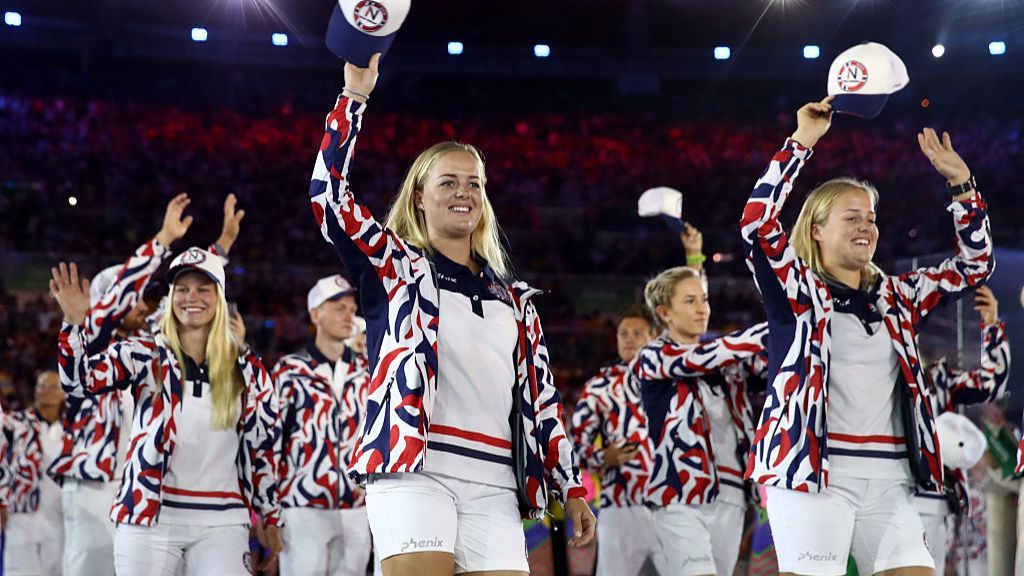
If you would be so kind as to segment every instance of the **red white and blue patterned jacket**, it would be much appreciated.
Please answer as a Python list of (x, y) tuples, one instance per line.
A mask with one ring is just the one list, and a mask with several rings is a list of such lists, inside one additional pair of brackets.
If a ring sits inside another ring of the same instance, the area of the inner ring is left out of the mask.
[[(750, 409), (744, 385), (749, 368), (742, 366), (764, 351), (768, 331), (765, 322), (721, 337), (702, 344), (679, 344), (663, 336), (652, 341), (639, 351), (628, 368), (639, 383), (650, 437), (654, 444), (654, 460), (648, 485), (647, 503), (656, 506), (675, 504), (698, 505), (713, 501), (719, 493), (719, 473), (712, 443), (710, 426), (699, 388), (699, 379), (711, 385), (725, 385), (729, 390), (727, 401), (735, 425), (749, 418)], [(716, 375), (720, 375), (722, 382), (714, 382)]]
[[(130, 444), (121, 485), (111, 511), (113, 522), (149, 526), (158, 524), (162, 495), (162, 485), (166, 464), (173, 453), (182, 399), (182, 370), (162, 335), (135, 337), (118, 342), (100, 353), (87, 357), (83, 325), (72, 326), (64, 323), (59, 336), (58, 370), (76, 374), (64, 378), (75, 385), (68, 393), (77, 398), (106, 394), (114, 390), (130, 389), (135, 401)], [(257, 511), (266, 525), (280, 525), (277, 467), (281, 426), (276, 395), (269, 375), (258, 357), (250, 351), (237, 358), (243, 381), (242, 408), (237, 427), (241, 440), (236, 460), (240, 490), (247, 506)]]
[[(357, 203), (349, 186), (348, 176), (365, 105), (340, 96), (333, 111), (326, 117), (326, 128), (315, 163), (309, 194), (312, 210), (323, 235), (341, 257), (359, 289), (361, 311), (367, 322), (368, 357), (372, 368), (365, 424), (353, 453), (350, 472), (360, 478), (368, 474), (414, 472), (422, 468), (433, 400), (437, 392), (439, 308), (439, 291), (430, 255), (383, 227), (364, 205)], [(571, 445), (562, 423), (563, 408), (549, 369), (548, 352), (535, 306), (528, 300), (539, 292), (521, 282), (507, 283), (488, 270), (495, 288), (510, 299), (519, 330), (514, 360), (520, 390), (526, 448), (525, 452), (526, 496), (530, 503), (529, 515), (540, 516), (547, 507), (549, 488), (557, 491), (561, 498), (585, 497)]]
[[(585, 383), (572, 416), (572, 433), (577, 456), (582, 466), (601, 475), (601, 507), (621, 507), (642, 505), (646, 503), (647, 482), (651, 468), (653, 447), (648, 437), (646, 420), (635, 379), (630, 378), (626, 363), (620, 362), (601, 368), (600, 373)], [(604, 460), (605, 447), (622, 440), (635, 444), (638, 448), (636, 456), (629, 461), (618, 466), (606, 466)], [(597, 446), (598, 437), (602, 440), (603, 449)]]
[(4, 426), (8, 444), (8, 451), (5, 455), (9, 472), (5, 479), (8, 483), (3, 491), (5, 495), (9, 509), (13, 513), (30, 513), (38, 510), (40, 503), (40, 484), (43, 479), (43, 472), (42, 468), (44, 456), (41, 437), (41, 419), (35, 408), (27, 408), (6, 415)]
[[(931, 397), (933, 410), (936, 417), (947, 411), (956, 411), (957, 407), (980, 403), (995, 402), (1001, 399), (1006, 391), (1008, 381), (1010, 362), (1010, 348), (1004, 324), (1000, 321), (990, 326), (982, 326), (982, 343), (980, 369), (969, 371), (949, 367), (944, 357), (928, 367), (928, 375), (934, 385), (933, 393)], [(964, 500), (969, 502), (969, 486), (964, 469), (951, 469), (947, 467), (946, 471), (951, 473), (952, 478), (959, 484), (961, 493), (968, 496)], [(918, 495), (927, 498), (946, 498), (929, 493)]]
[[(744, 210), (741, 222), (747, 261), (762, 294), (770, 327), (769, 360), (769, 389), (745, 475), (756, 483), (803, 491), (819, 491), (828, 486), (827, 406), (832, 298), (826, 282), (797, 257), (778, 218), (802, 166), (812, 151), (792, 140), (787, 140), (756, 184)], [(929, 394), (925, 387), (916, 334), (928, 314), (946, 297), (959, 295), (985, 281), (994, 270), (991, 236), (984, 200), (977, 194), (965, 200), (952, 202), (947, 209), (952, 213), (958, 242), (957, 255), (935, 267), (918, 269), (898, 276), (882, 276), (876, 305), (897, 352), (903, 384), (910, 395), (912, 426), (906, 431), (913, 475), (920, 487), (931, 493), (942, 489), (942, 469)]]
[[(119, 433), (122, 419), (120, 398), (117, 392), (93, 396), (76, 398), (69, 396), (64, 421), (65, 430), (61, 454), (52, 462), (47, 472), (57, 482), (66, 477), (89, 481), (110, 482), (116, 475)], [(170, 254), (170, 250), (162, 245), (154, 238), (139, 247), (123, 266), (114, 282), (99, 302), (88, 311), (84, 325), (87, 355), (100, 353), (117, 339), (116, 331), (122, 320), (137, 304), (150, 279)], [(75, 377), (76, 373), (60, 370), (62, 386), (69, 394), (76, 384), (64, 379)]]
[(365, 358), (347, 347), (337, 363), (331, 363), (311, 341), (303, 352), (283, 356), (273, 370), (273, 378), (281, 407), (282, 433), (282, 450), (279, 460), (281, 507), (307, 507), (329, 509), (358, 507), (364, 505), (364, 493), (346, 473), (365, 407), (369, 383), (368, 365)]

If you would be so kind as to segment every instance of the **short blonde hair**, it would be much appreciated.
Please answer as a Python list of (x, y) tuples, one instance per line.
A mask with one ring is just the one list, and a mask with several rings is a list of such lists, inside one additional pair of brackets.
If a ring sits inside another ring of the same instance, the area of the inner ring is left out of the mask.
[[(813, 237), (813, 227), (825, 225), (839, 196), (852, 189), (858, 189), (867, 192), (871, 198), (872, 208), (877, 209), (879, 194), (876, 188), (870, 182), (849, 177), (832, 178), (818, 186), (807, 196), (791, 233), (791, 244), (799, 257), (818, 276), (834, 282), (834, 278), (825, 270), (819, 244)], [(861, 288), (868, 287), (882, 272), (873, 262), (869, 263), (861, 273)]]
[(702, 279), (699, 271), (693, 268), (682, 266), (678, 266), (663, 271), (647, 282), (644, 291), (645, 304), (654, 320), (661, 328), (667, 328), (657, 311), (658, 306), (669, 306), (677, 285), (682, 281), (690, 279)]
[[(480, 165), (482, 175), (485, 167), (483, 156), (477, 148), (471, 145), (452, 141), (437, 143), (421, 153), (412, 164), (403, 182), (387, 217), (386, 226), (400, 237), (414, 245), (429, 252), (434, 251), (428, 236), (424, 215), (416, 206), (416, 193), (423, 191), (428, 174), (437, 160), (451, 152), (466, 152), (473, 156)], [(509, 258), (501, 242), (501, 232), (493, 209), (486, 192), (486, 178), (484, 177), (481, 195), (483, 208), (481, 217), (471, 237), (471, 253), (487, 262), (500, 277), (507, 277), (510, 272)]]

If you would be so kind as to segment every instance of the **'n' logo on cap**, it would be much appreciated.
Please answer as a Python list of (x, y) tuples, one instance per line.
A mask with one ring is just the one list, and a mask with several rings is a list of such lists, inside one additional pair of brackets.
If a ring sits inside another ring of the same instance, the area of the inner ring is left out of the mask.
[(181, 255), (180, 265), (198, 265), (206, 261), (206, 255), (204, 251), (198, 248), (191, 248)]
[(866, 67), (860, 62), (856, 60), (850, 60), (842, 65), (838, 73), (837, 82), (839, 88), (845, 92), (855, 92), (864, 87), (868, 79), (868, 72)]
[(388, 11), (383, 5), (374, 0), (362, 0), (355, 5), (353, 13), (353, 24), (362, 31), (368, 33), (376, 32), (381, 29), (386, 25), (388, 18)]

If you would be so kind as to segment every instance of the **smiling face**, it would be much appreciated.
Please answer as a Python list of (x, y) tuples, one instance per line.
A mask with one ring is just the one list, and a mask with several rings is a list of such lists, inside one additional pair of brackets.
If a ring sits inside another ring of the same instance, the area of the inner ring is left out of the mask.
[(56, 371), (45, 371), (38, 376), (35, 388), (35, 404), (39, 407), (45, 409), (59, 407), (64, 400), (65, 396), (60, 383), (59, 376)]
[(217, 283), (201, 272), (184, 272), (175, 277), (172, 289), (172, 308), (174, 316), (180, 327), (189, 328), (198, 328), (209, 325), (213, 321), (216, 311), (218, 299)]
[(811, 232), (812, 238), (817, 242), (822, 259), (822, 263), (826, 269), (842, 269), (848, 271), (861, 271), (871, 262), (875, 252), (879, 233), (875, 222), (876, 215), (871, 195), (866, 190), (851, 187), (837, 196), (825, 223), (812, 225)]
[(480, 221), (482, 213), (485, 178), (483, 167), (472, 154), (459, 150), (446, 153), (435, 161), (428, 173), (422, 190), (416, 193), (416, 206), (424, 215), (429, 238), (461, 239), (470, 237)]
[(668, 329), (671, 336), (677, 341), (688, 342), (696, 339), (707, 330), (710, 314), (710, 307), (706, 290), (702, 281), (698, 278), (686, 278), (676, 283), (669, 304), (658, 306), (656, 311), (660, 319)]

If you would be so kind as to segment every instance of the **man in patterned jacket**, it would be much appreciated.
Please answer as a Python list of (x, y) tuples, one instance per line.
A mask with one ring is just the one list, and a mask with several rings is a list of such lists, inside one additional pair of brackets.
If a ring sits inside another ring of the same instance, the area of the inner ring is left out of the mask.
[[(640, 405), (639, 391), (628, 376), (628, 365), (639, 349), (656, 336), (653, 323), (640, 307), (632, 307), (623, 313), (616, 332), (618, 361), (605, 367), (585, 384), (572, 416), (572, 431), (575, 448), (581, 465), (601, 475), (600, 513), (598, 520), (598, 576), (637, 576), (648, 558), (659, 561), (657, 539), (651, 510), (644, 506), (651, 461), (651, 446), (648, 441), (645, 416)], [(598, 437), (603, 445), (597, 446)]]
[(354, 289), (342, 276), (334, 275), (319, 280), (308, 293), (306, 305), (317, 334), (303, 351), (283, 357), (272, 372), (280, 402), (283, 427), (279, 471), (285, 546), (280, 558), (281, 576), (364, 576), (370, 553), (370, 531), (362, 492), (346, 473), (353, 444), (360, 426), (369, 384), (366, 358), (345, 344), (354, 332), (357, 306)]
[(61, 576), (61, 549), (63, 545), (63, 531), (60, 487), (43, 473), (48, 465), (60, 452), (62, 433), (61, 423), (65, 399), (57, 372), (48, 369), (37, 376), (33, 406), (10, 414), (7, 423), (11, 437), (9, 460), (12, 474), (8, 488), (11, 511), (4, 554), (4, 573), (10, 575), (45, 575)]
[[(118, 489), (130, 427), (121, 424), (130, 421), (134, 408), (133, 396), (125, 390), (99, 396), (70, 400), (64, 424), (63, 448), (46, 473), (62, 484), (65, 540), (63, 559), (64, 576), (110, 574), (114, 572), (113, 540), (114, 525), (109, 518), (110, 508)], [(139, 247), (125, 263), (105, 269), (94, 278), (90, 291), (90, 308), (86, 317), (87, 355), (103, 352), (109, 345), (146, 329), (147, 316), (159, 307), (148, 289), (150, 279), (170, 255), (170, 245), (185, 235), (194, 218), (183, 215), (191, 200), (183, 192), (173, 198), (166, 207), (162, 227), (154, 237)], [(245, 211), (236, 209), (236, 197), (230, 193), (225, 200), (222, 233), (209, 250), (225, 259), (237, 238)], [(71, 384), (64, 381), (66, 390)]]

